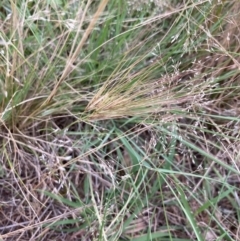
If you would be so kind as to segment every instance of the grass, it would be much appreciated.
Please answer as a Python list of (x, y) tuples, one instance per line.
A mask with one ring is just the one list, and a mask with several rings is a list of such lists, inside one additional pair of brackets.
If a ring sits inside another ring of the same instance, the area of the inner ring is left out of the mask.
[(184, 241), (239, 240), (240, 195), (239, 182), (240, 139), (239, 132), (239, 106), (240, 96), (239, 73), (240, 69), (239, 56), (239, 17), (240, 5), (237, 1), (196, 1), (192, 0), (182, 1), (126, 1), (122, 0), (82, 1), (75, 0), (17, 1), (0, 2), (0, 147), (0, 240), (107, 240), (134, 241), (159, 240)]

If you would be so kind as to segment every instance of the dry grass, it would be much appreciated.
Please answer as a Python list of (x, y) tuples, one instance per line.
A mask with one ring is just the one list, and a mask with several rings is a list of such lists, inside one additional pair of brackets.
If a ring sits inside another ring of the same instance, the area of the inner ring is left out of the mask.
[(47, 5), (23, 1), (22, 5), (4, 2), (0, 4), (0, 61), (0, 82), (1, 86), (0, 105), (1, 120), (0, 147), (0, 239), (5, 240), (157, 240), (239, 240), (239, 215), (240, 199), (239, 178), (240, 138), (239, 134), (240, 96), (239, 74), (240, 68), (239, 45), (240, 4), (236, 1), (197, 1), (175, 2), (153, 1), (152, 5), (141, 4), (141, 12), (135, 4), (130, 12), (125, 1), (103, 1), (98, 5), (89, 1), (52, 2)]

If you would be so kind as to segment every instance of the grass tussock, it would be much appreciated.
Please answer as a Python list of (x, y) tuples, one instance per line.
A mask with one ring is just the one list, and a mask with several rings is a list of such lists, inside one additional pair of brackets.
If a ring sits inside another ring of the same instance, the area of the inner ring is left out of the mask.
[(239, 41), (240, 5), (239, 1), (193, 1), (125, 1), (121, 0), (83, 1), (22, 1), (1, 1), (0, 6), (0, 201), (0, 240), (119, 240), (123, 241), (160, 240), (191, 240), (206, 241), (221, 240), (234, 241), (239, 240), (239, 218), (240, 196), (239, 182), (240, 138), (239, 134), (240, 96), (239, 74), (240, 70)]

